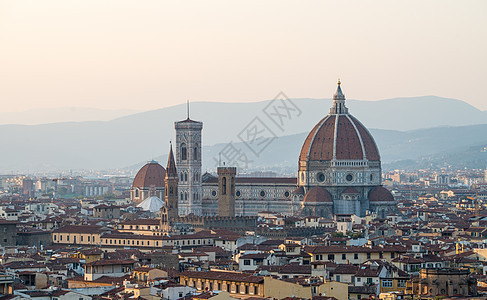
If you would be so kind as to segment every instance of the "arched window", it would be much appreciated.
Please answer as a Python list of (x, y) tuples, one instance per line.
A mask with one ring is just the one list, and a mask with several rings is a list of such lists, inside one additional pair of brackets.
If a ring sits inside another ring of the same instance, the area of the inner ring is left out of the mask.
[(226, 177), (223, 177), (222, 180), (222, 195), (225, 195), (226, 193), (226, 186), (227, 184)]
[(185, 144), (183, 143), (181, 146), (181, 160), (187, 160), (187, 148)]
[(198, 146), (196, 145), (193, 150), (193, 160), (198, 160)]
[(180, 175), (181, 178), (180, 179), (182, 183), (184, 180), (184, 175), (182, 172)]
[(139, 190), (137, 189), (135, 189), (135, 197), (139, 197)]
[(188, 174), (186, 173), (184, 173), (184, 181), (187, 182), (188, 180)]

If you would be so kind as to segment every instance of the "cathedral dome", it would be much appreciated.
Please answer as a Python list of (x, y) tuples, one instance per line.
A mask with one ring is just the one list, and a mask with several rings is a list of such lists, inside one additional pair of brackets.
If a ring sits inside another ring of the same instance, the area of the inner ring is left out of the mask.
[(345, 97), (341, 90), (339, 81), (337, 91), (333, 98), (334, 104), (328, 115), (319, 122), (315, 126), (308, 135), (302, 147), (299, 158), (300, 161), (320, 161), (343, 160), (361, 160), (380, 161), (379, 151), (373, 138), (365, 126), (354, 117), (348, 113), (348, 109), (345, 106)]
[(164, 187), (164, 180), (166, 171), (165, 168), (155, 161), (150, 161), (139, 170), (134, 179), (132, 187), (142, 188), (146, 188), (153, 187), (157, 188), (160, 187)]
[(333, 200), (331, 195), (328, 191), (321, 187), (313, 187), (308, 191), (304, 197), (303, 202), (306, 203), (320, 203), (329, 202), (333, 203)]
[(385, 188), (381, 186), (378, 186), (374, 188), (369, 192), (368, 198), (370, 202), (391, 202), (395, 201), (393, 196), (391, 192)]

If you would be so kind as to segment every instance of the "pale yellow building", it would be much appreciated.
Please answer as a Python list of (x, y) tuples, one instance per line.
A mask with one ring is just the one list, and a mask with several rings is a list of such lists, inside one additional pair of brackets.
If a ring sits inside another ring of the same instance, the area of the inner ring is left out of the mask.
[(52, 242), (55, 244), (83, 245), (100, 245), (100, 238), (101, 234), (105, 231), (101, 226), (91, 225), (68, 225), (55, 230), (52, 233)]
[(221, 291), (228, 292), (231, 297), (243, 298), (250, 297), (259, 297), (281, 299), (293, 296), (299, 298), (311, 299), (314, 296), (320, 295), (330, 297), (334, 297), (340, 300), (348, 300), (348, 284), (334, 281), (327, 281), (323, 282), (320, 278), (302, 278), (285, 281), (273, 278), (269, 276), (263, 277), (245, 273), (225, 271), (214, 271), (205, 272), (187, 271), (180, 274), (180, 284), (193, 287), (200, 291)]
[(338, 264), (362, 264), (370, 260), (383, 260), (390, 262), (403, 253), (407, 253), (407, 249), (399, 246), (381, 247), (371, 247), (347, 246), (333, 245), (331, 246), (312, 246), (307, 248), (306, 250), (311, 256), (311, 262), (332, 261)]
[(268, 298), (281, 299), (293, 296), (299, 298), (310, 299), (314, 296), (322, 295), (328, 297), (333, 297), (339, 300), (348, 300), (348, 284), (334, 281), (327, 281), (323, 282), (316, 278), (309, 278), (297, 280), (293, 282), (276, 279), (269, 276), (264, 278), (264, 297)]

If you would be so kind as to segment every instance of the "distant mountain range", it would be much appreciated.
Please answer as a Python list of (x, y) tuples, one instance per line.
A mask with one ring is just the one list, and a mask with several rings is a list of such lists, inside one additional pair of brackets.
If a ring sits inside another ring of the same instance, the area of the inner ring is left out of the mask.
[[(477, 125), (454, 127), (443, 127), (408, 131), (404, 132), (391, 130), (371, 129), (371, 133), (379, 147), (384, 170), (400, 168), (405, 169), (412, 169), (434, 167), (446, 167), (450, 165), (460, 168), (466, 167), (471, 168), (487, 168), (487, 125)], [(302, 133), (297, 135), (283, 136), (273, 141), (260, 156), (256, 156), (242, 143), (235, 143), (235, 147), (245, 152), (250, 160), (254, 160), (251, 164), (252, 169), (271, 170), (281, 173), (294, 175), (297, 169), (298, 157), (302, 145), (308, 133)], [(219, 154), (225, 148), (227, 144), (218, 144), (213, 146), (205, 147), (204, 152), (205, 158), (204, 165), (214, 167), (219, 158)]]
[(105, 121), (140, 112), (135, 110), (108, 110), (91, 108), (77, 107), (60, 107), (58, 108), (54, 108), (34, 109), (17, 112), (0, 112), (0, 124), (16, 124), (31, 125), (52, 123), (67, 122)]
[[(107, 121), (71, 122), (36, 125), (0, 125), (0, 146), (2, 150), (0, 158), (0, 173), (16, 171), (29, 172), (45, 170), (94, 169), (98, 170), (140, 166), (142, 162), (156, 158), (168, 152), (169, 141), (174, 139), (174, 122), (187, 118), (185, 104), (171, 107), (133, 114)], [(459, 100), (427, 96), (414, 98), (400, 98), (377, 101), (346, 100), (349, 111), (370, 129), (378, 144), (384, 164), (408, 160), (414, 161), (428, 155), (466, 151), (469, 147), (487, 144), (487, 124), (487, 114)], [(294, 99), (282, 102), (267, 101), (248, 103), (195, 102), (191, 104), (191, 119), (204, 121), (203, 134), (205, 169), (212, 170), (219, 157), (218, 152), (231, 142), (235, 146), (246, 149), (239, 139), (249, 124), (261, 123), (277, 138), (257, 157), (251, 151), (247, 155), (252, 162), (251, 167), (257, 169), (267, 169), (272, 168), (284, 173), (294, 173), (297, 163), (297, 157), (306, 133), (323, 117), (328, 113), (332, 103), (331, 99)], [(274, 112), (281, 112), (280, 120)], [(284, 104), (289, 110), (283, 110)]]

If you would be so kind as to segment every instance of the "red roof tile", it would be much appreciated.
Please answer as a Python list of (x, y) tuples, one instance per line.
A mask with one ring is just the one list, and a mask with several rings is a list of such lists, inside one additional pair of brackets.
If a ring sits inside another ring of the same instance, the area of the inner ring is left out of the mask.
[(328, 202), (333, 203), (333, 200), (331, 195), (328, 191), (321, 187), (316, 186), (312, 188), (308, 191), (304, 197), (303, 202), (308, 203), (319, 203)]
[(140, 169), (134, 179), (132, 186), (140, 188), (159, 187), (164, 187), (164, 180), (166, 171), (163, 166), (158, 163), (154, 161), (149, 162)]
[(327, 115), (311, 130), (303, 144), (300, 154), (299, 160), (303, 161), (307, 160), (314, 161), (332, 160), (335, 153), (335, 158), (341, 160), (359, 160), (366, 159), (375, 161), (380, 160), (379, 152), (374, 140), (369, 131), (356, 118), (351, 115)]

